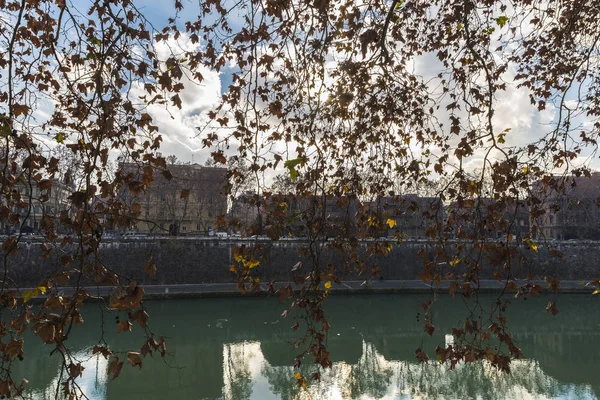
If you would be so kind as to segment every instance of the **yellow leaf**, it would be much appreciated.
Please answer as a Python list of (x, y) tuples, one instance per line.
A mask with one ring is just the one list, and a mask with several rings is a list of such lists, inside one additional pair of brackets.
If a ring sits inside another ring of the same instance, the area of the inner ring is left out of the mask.
[(248, 261), (244, 261), (244, 266), (250, 269), (251, 269), (259, 265), (260, 264), (259, 260), (252, 258), (254, 259), (252, 259)]
[(534, 252), (538, 252), (538, 247), (536, 243), (531, 239), (527, 238), (528, 239), (523, 239), (524, 242), (527, 243)]
[(392, 228), (397, 225), (397, 224), (396, 220), (392, 219), (387, 219), (387, 221), (386, 222), (389, 227)]
[(449, 263), (449, 264), (451, 267), (455, 267), (456, 265), (460, 263), (461, 259), (456, 256), (454, 256), (454, 257)]
[(528, 173), (528, 167), (523, 167), (523, 173), (526, 174)]
[(332, 286), (331, 281), (327, 281), (326, 283), (325, 281), (324, 287), (329, 290), (329, 288), (330, 290)]
[(234, 255), (234, 258), (236, 262), (241, 262), (243, 260), (244, 256), (238, 253)]
[(229, 270), (234, 273), (237, 273), (237, 269), (238, 270), (236, 266), (232, 264), (231, 266), (230, 264)]
[(368, 222), (370, 226), (376, 226), (377, 224), (377, 219), (371, 216), (368, 217)]
[(302, 374), (300, 372), (296, 372), (294, 375), (295, 378), (299, 380), (302, 379)]
[(38, 286), (37, 288), (40, 293), (41, 291), (41, 294), (46, 294), (47, 288), (44, 286)]
[(23, 301), (26, 303), (33, 297), (37, 296), (39, 293), (38, 288), (26, 291), (25, 290), (22, 294)]

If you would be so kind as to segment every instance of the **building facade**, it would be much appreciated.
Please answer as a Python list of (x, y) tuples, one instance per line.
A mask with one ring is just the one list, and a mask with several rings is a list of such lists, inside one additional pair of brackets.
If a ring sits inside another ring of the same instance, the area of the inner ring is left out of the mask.
[(519, 242), (530, 236), (530, 213), (526, 201), (517, 201), (497, 200), (490, 198), (482, 198), (480, 199), (466, 199), (449, 204), (446, 208), (447, 219), (444, 231), (447, 238), (462, 239), (483, 238), (507, 240), (510, 234), (511, 239)]
[[(139, 210), (137, 220), (132, 230), (142, 233), (170, 234), (174, 236), (192, 234), (207, 234), (216, 228), (218, 215), (224, 215), (227, 211), (227, 197), (225, 191), (227, 176), (227, 170), (223, 168), (202, 166), (198, 164), (184, 165), (168, 165), (168, 173), (154, 172), (152, 181), (145, 192), (134, 195), (125, 190), (123, 195), (128, 206), (133, 210)], [(140, 178), (143, 172), (142, 167), (132, 163), (121, 164), (121, 172)]]
[(370, 207), (371, 211), (375, 213), (377, 219), (381, 221), (385, 230), (371, 234), (374, 236), (383, 236), (392, 237), (396, 236), (414, 238), (429, 238), (437, 234), (444, 218), (444, 209), (442, 201), (436, 197), (422, 197), (415, 194), (405, 194), (407, 195), (388, 196), (379, 198), (371, 202)]
[(588, 177), (583, 176), (577, 177), (550, 177), (547, 182), (537, 182), (535, 189), (535, 195), (542, 203), (543, 213), (532, 220), (536, 227), (536, 237), (551, 240), (600, 240), (600, 172), (594, 172)]

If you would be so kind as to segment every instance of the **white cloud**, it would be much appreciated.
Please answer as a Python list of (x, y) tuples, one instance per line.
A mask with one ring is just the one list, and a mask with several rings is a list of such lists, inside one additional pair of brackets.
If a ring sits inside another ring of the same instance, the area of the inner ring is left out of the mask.
[[(207, 112), (219, 103), (221, 95), (221, 79), (218, 72), (200, 66), (197, 71), (201, 73), (204, 79), (199, 83), (188, 76), (184, 76), (182, 80), (184, 88), (179, 94), (182, 102), (181, 110), (172, 105), (170, 101), (168, 105), (153, 104), (148, 107), (147, 111), (153, 119), (153, 123), (159, 127), (159, 132), (162, 136), (163, 140), (160, 151), (165, 155), (175, 154), (180, 161), (191, 161), (202, 163), (210, 156), (210, 149), (203, 149), (201, 141), (198, 137), (198, 132), (196, 128), (206, 123), (207, 119)], [(196, 51), (200, 49), (199, 45), (191, 43), (187, 35), (182, 34), (178, 41), (171, 39), (165, 42), (156, 43), (156, 54), (159, 59), (166, 60), (172, 53), (177, 57), (188, 51)], [(144, 95), (141, 85), (137, 85), (133, 95)]]

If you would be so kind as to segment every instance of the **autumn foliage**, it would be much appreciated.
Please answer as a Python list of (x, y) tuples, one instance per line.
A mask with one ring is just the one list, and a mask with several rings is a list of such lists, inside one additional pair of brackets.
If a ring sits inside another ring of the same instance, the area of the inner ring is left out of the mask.
[[(82, 395), (76, 381), (83, 369), (69, 351), (68, 338), (84, 320), (80, 306), (95, 296), (86, 288), (104, 284), (115, 288), (102, 304), (105, 312), (120, 310), (129, 314), (113, 328), (125, 333), (136, 328), (146, 332), (145, 341), (124, 356), (113, 354), (101, 337), (93, 352), (110, 359), (109, 373), (116, 378), (125, 364), (141, 368), (148, 353), (166, 354), (165, 339), (152, 333), (143, 303), (144, 289), (113, 272), (97, 253), (110, 220), (112, 230), (126, 230), (142, 218), (140, 205), (126, 203), (125, 198), (146, 193), (154, 177), (174, 178), (159, 148), (170, 127), (157, 125), (147, 107), (158, 104), (169, 110), (183, 107), (185, 87), (203, 83), (203, 70), (218, 71), (232, 79), (198, 130), (198, 142), (210, 150), (214, 164), (228, 166), (228, 190), (231, 195), (241, 186), (253, 190), (246, 203), (258, 213), (256, 223), (244, 228), (243, 236), (266, 235), (273, 240), (302, 231), (310, 263), (301, 266), (291, 260), (295, 285), (270, 284), (270, 291), (296, 311), (292, 328), (306, 334), (297, 341), (296, 368), (307, 359), (323, 368), (332, 365), (326, 345), (329, 325), (323, 307), (340, 271), (353, 272), (367, 281), (379, 275), (371, 255), (386, 255), (405, 238), (396, 223), (397, 213), (416, 212), (424, 221), (430, 251), (422, 252), (422, 280), (432, 285), (432, 301), (425, 304), (424, 332), (431, 334), (436, 329), (429, 312), (441, 292), (477, 299), (482, 265), (492, 266), (505, 291), (517, 297), (535, 295), (546, 288), (532, 281), (543, 278), (552, 292), (560, 288), (555, 278), (529, 276), (520, 267), (544, 245), (557, 258), (561, 253), (546, 241), (539, 228), (540, 219), (554, 212), (543, 196), (563, 194), (580, 179), (590, 175), (590, 159), (596, 151), (600, 112), (597, 16), (600, 12), (599, 1), (484, 0), (252, 1), (201, 0), (197, 6), (174, 1), (172, 17), (157, 27), (132, 0), (90, 1), (86, 10), (63, 0), (0, 1), (0, 109), (0, 224), (3, 230), (0, 286), (0, 396), (18, 395), (24, 389), (11, 378), (11, 361), (24, 357), (22, 334), (29, 328), (64, 358), (63, 392), (70, 396)], [(511, 337), (504, 312), (511, 300), (501, 295), (490, 312), (471, 311), (454, 333), (456, 344), (435, 350), (440, 360), (451, 363), (485, 360), (508, 372), (511, 358), (522, 355)], [(23, 248), (25, 223), (32, 214), (41, 215), (37, 223), (45, 256), (61, 263), (35, 288), (23, 288), (11, 278), (12, 259)], [(253, 273), (261, 263), (261, 245), (251, 243), (236, 250), (231, 268), (242, 291), (262, 289)], [(544, 125), (528, 130), (516, 123), (506, 105), (523, 93), (533, 119), (552, 113)], [(517, 235), (514, 220), (523, 208), (531, 230), (525, 238)], [(416, 194), (438, 199), (427, 205), (400, 204), (405, 194)], [(239, 223), (225, 215), (218, 218), (222, 229), (241, 230)], [(338, 266), (324, 262), (326, 252), (339, 252), (345, 261)], [(276, 173), (288, 178), (283, 194), (271, 184)], [(59, 193), (65, 193), (63, 210), (47, 206)], [(377, 242), (371, 238), (396, 227), (393, 239)], [(327, 207), (347, 210), (352, 219), (329, 213)], [(120, 168), (123, 162), (140, 166), (137, 174)], [(157, 271), (150, 254), (145, 270), (152, 275)], [(52, 148), (62, 148), (70, 158), (53, 156)], [(417, 349), (416, 358), (427, 361), (427, 349)], [(552, 299), (546, 310), (555, 315), (559, 309)], [(390, 200), (379, 209), (372, 204), (383, 198)], [(298, 385), (306, 385), (306, 378), (299, 374)]]

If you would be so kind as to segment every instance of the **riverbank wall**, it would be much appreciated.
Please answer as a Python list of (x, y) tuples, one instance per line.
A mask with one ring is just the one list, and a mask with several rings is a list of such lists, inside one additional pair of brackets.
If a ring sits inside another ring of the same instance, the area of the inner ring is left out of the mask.
[[(232, 282), (236, 275), (229, 270), (230, 265), (235, 264), (233, 248), (258, 244), (262, 247), (260, 264), (251, 272), (263, 282), (275, 281), (284, 282), (293, 281), (294, 276), (307, 272), (311, 268), (310, 259), (306, 254), (309, 243), (298, 240), (288, 240), (276, 241), (218, 240), (210, 238), (170, 238), (166, 239), (140, 239), (104, 241), (101, 245), (98, 259), (118, 275), (146, 285), (163, 285)], [(600, 242), (552, 242), (552, 250), (562, 252), (562, 257), (556, 257), (556, 253), (541, 245), (536, 252), (521, 245), (516, 251), (524, 256), (510, 266), (510, 279), (542, 279), (546, 276), (552, 276), (561, 280), (584, 281), (600, 278)], [(426, 260), (434, 260), (434, 253), (440, 244), (420, 240), (395, 243), (387, 256), (374, 255), (369, 257), (366, 252), (369, 242), (362, 243), (360, 247), (364, 253), (363, 260), (369, 265), (378, 265), (380, 273), (375, 277), (368, 272), (361, 274), (354, 270), (338, 271), (342, 280), (362, 280), (377, 279), (407, 281), (420, 280)], [(8, 271), (11, 278), (21, 287), (34, 286), (50, 274), (65, 270), (60, 263), (61, 253), (57, 252), (44, 259), (41, 244), (33, 240), (21, 244), (22, 249), (9, 259)], [(453, 273), (459, 280), (468, 268), (463, 262), (442, 262), (438, 257), (434, 271), (442, 274)], [(484, 258), (479, 279), (490, 279), (509, 276), (504, 264), (495, 265)], [(321, 264), (342, 265), (342, 254), (334, 250), (323, 248), (321, 252)], [(157, 273), (152, 277), (143, 270), (151, 254)], [(448, 242), (446, 246), (451, 254), (456, 246), (465, 245), (457, 242)], [(66, 269), (77, 268), (76, 262)], [(473, 257), (473, 248), (469, 257)]]

